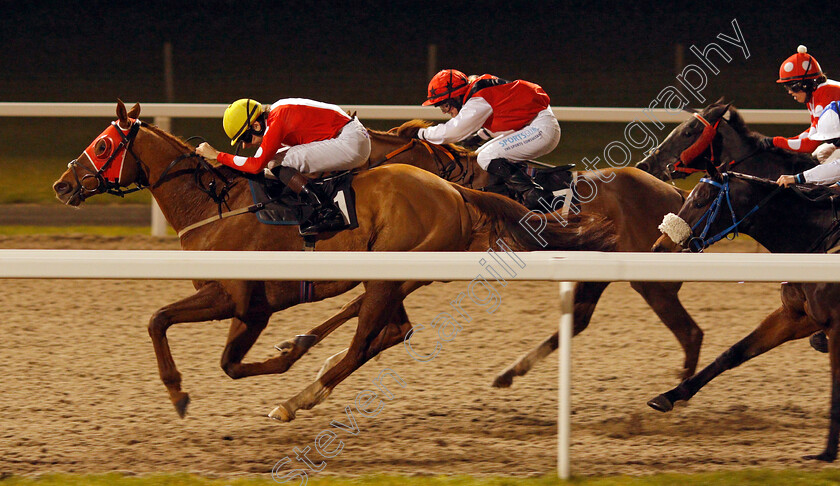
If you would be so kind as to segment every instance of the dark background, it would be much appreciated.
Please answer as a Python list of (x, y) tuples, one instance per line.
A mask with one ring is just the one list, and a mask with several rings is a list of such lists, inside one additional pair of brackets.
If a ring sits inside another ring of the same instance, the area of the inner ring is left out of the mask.
[[(675, 44), (684, 44), (686, 64), (699, 62), (687, 50), (692, 44), (702, 48), (711, 41), (721, 44), (734, 58), (731, 63), (719, 62), (721, 74), (712, 76), (704, 93), (712, 100), (724, 95), (740, 106), (752, 108), (797, 108), (775, 83), (780, 63), (805, 43), (830, 77), (840, 65), (840, 48), (831, 19), (833, 14), (812, 3), (741, 3), (734, 7), (705, 2), (647, 4), (642, 2), (452, 2), (423, 0), (414, 2), (225, 1), (185, 2), (2, 2), (0, 17), (0, 98), (4, 101), (67, 101), (105, 102), (117, 99), (166, 102), (163, 78), (163, 42), (173, 43), (175, 102), (226, 103), (246, 95), (265, 101), (298, 95), (341, 104), (417, 104), (424, 98), (427, 75), (427, 45), (438, 45), (438, 68), (455, 67), (469, 74), (488, 72), (502, 77), (528, 79), (544, 86), (556, 106), (647, 106), (664, 86), (675, 83)], [(736, 47), (715, 39), (718, 32), (733, 35), (731, 19), (736, 18), (752, 55), (746, 60)]]
[[(664, 87), (677, 84), (677, 44), (684, 46), (684, 63), (701, 64), (688, 50), (693, 44), (701, 49), (715, 41), (733, 57), (729, 64), (712, 54), (721, 74), (709, 76), (704, 103), (686, 94), (692, 107), (700, 107), (722, 96), (739, 107), (803, 109), (775, 83), (780, 63), (805, 43), (827, 74), (840, 76), (840, 47), (833, 24), (834, 8), (811, 3), (740, 3), (735, 6), (705, 2), (681, 4), (630, 2), (448, 2), (437, 0), (406, 2), (237, 1), (55, 2), (0, 1), (0, 101), (37, 102), (167, 102), (163, 71), (163, 45), (172, 43), (175, 103), (227, 103), (245, 96), (269, 103), (284, 97), (306, 97), (338, 104), (418, 104), (425, 99), (428, 77), (427, 53), (429, 44), (437, 44), (437, 69), (452, 67), (470, 74), (491, 73), (507, 79), (527, 79), (543, 86), (557, 106), (647, 107)], [(51, 198), (50, 183), (111, 120), (86, 118), (0, 118), (0, 202), (23, 202)], [(563, 134), (559, 147), (541, 160), (557, 163), (575, 163), (583, 157), (600, 157), (608, 142), (622, 139), (624, 123), (561, 123)], [(200, 135), (219, 148), (227, 145), (219, 120), (174, 119), (171, 132), (184, 137)], [(733, 37), (732, 19), (736, 18), (751, 54), (748, 60), (737, 47), (715, 38), (721, 32)], [(751, 127), (767, 134), (793, 136), (806, 128), (798, 124)], [(387, 129), (400, 121), (363, 120), (370, 128)], [(671, 128), (655, 132), (661, 142)], [(42, 194), (24, 188), (25, 184), (35, 184)], [(643, 156), (634, 152), (634, 164)]]

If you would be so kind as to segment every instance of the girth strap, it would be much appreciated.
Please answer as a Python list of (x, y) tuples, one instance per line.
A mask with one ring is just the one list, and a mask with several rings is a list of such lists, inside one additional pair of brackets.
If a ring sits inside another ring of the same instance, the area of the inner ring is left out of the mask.
[(188, 226), (180, 231), (178, 233), (178, 238), (183, 237), (183, 235), (192, 230), (218, 220), (225, 219), (238, 215), (246, 213), (253, 213), (261, 210), (265, 208), (266, 203), (258, 203), (247, 207), (220, 213), (220, 214), (210, 217)]

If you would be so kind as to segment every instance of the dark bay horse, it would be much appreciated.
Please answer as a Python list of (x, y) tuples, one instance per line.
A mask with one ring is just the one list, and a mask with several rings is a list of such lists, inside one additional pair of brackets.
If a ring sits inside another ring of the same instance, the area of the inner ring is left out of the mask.
[(761, 149), (758, 143), (762, 135), (749, 129), (737, 109), (719, 100), (700, 111), (688, 110), (693, 116), (676, 127), (661, 144), (635, 166), (664, 181), (683, 178), (695, 172), (706, 172), (707, 160), (722, 169), (744, 173), (759, 177), (776, 179), (783, 174), (794, 174), (813, 167), (818, 163), (810, 154), (795, 153), (779, 148)]
[[(228, 207), (234, 210), (252, 205), (251, 194), (243, 176), (228, 169), (214, 169), (194, 154), (193, 147), (154, 126), (139, 122), (140, 105), (128, 111), (121, 101), (116, 108), (117, 118), (68, 168), (53, 187), (60, 202), (77, 207), (88, 198), (105, 192), (118, 193), (133, 183), (149, 189), (169, 223), (180, 233), (181, 248), (188, 250), (300, 251), (303, 243), (295, 226), (263, 225), (250, 216), (218, 218), (219, 212)], [(544, 250), (519, 222), (529, 210), (505, 198), (460, 187), (423, 170), (399, 163), (362, 172), (353, 181), (359, 227), (326, 236), (317, 242), (315, 250), (372, 251), (485, 251), (499, 238), (514, 250)], [(243, 358), (265, 328), (271, 313), (300, 303), (299, 282), (206, 280), (193, 282), (197, 293), (155, 311), (148, 326), (158, 362), (159, 374), (178, 413), (184, 417), (190, 396), (181, 389), (181, 376), (174, 364), (166, 334), (169, 327), (178, 323), (233, 319), (220, 365), (231, 378), (285, 372), (292, 360), (285, 354), (262, 362), (242, 363)], [(412, 291), (429, 282), (367, 281), (360, 304), (358, 326), (346, 357), (312, 384), (271, 412), (270, 416), (284, 421), (293, 420), (296, 410), (310, 408), (324, 400), (334, 387), (375, 354), (401, 341), (411, 328), (402, 300)], [(597, 215), (574, 215), (567, 226), (549, 221), (543, 234), (552, 249), (609, 251), (615, 247), (612, 226)], [(346, 292), (360, 282), (318, 282), (312, 300), (319, 300)]]
[[(637, 169), (625, 168), (577, 173), (576, 189), (580, 192), (578, 200), (585, 211), (602, 215), (614, 224), (618, 241), (615, 251), (648, 251), (660, 234), (657, 228), (664, 214), (679, 210), (686, 193)], [(677, 339), (686, 354), (680, 374), (681, 380), (692, 375), (696, 368), (704, 334), (679, 301), (678, 292), (682, 284), (678, 282), (631, 282), (632, 288), (638, 292)], [(498, 182), (477, 165), (474, 153), (454, 145), (432, 145), (429, 150), (415, 150), (413, 161), (404, 163), (415, 163), (455, 182), (479, 189)], [(495, 378), (492, 386), (501, 387), (511, 386), (514, 377), (524, 375), (540, 360), (552, 353), (558, 346), (558, 333), (555, 332), (532, 350), (524, 355)], [(609, 282), (581, 282), (576, 286), (574, 324), (574, 335), (580, 333), (588, 326), (597, 304)], [(430, 123), (413, 119), (388, 133), (371, 131), (372, 146), (383, 154), (412, 143), (421, 143), (414, 138), (418, 130)], [(450, 167), (449, 157), (440, 154), (440, 150), (452, 153), (454, 168), (441, 173), (439, 167)], [(434, 149), (436, 155), (430, 155)]]
[[(773, 253), (790, 253), (823, 252), (838, 244), (840, 223), (836, 209), (838, 194), (821, 187), (813, 189), (782, 189), (771, 180), (732, 172), (721, 171), (709, 164), (709, 178), (703, 179), (692, 192), (678, 214), (683, 229), (669, 228), (668, 234), (678, 241), (664, 234), (654, 247), (655, 251), (678, 251), (687, 245), (700, 250), (729, 232), (740, 231), (751, 236)], [(840, 283), (784, 283), (781, 294), (782, 305), (764, 319), (754, 331), (724, 352), (708, 366), (673, 389), (647, 402), (652, 408), (664, 412), (671, 411), (675, 402), (690, 399), (706, 384), (718, 375), (774, 348), (785, 342), (806, 337), (819, 330), (825, 330), (828, 335), (832, 382), (829, 435), (825, 451), (805, 458), (829, 461), (836, 460), (840, 430), (840, 304)]]

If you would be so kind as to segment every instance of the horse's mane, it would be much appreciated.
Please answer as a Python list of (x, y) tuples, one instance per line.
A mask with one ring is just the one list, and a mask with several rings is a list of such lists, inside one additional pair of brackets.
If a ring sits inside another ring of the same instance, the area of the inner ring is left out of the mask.
[[(753, 149), (757, 149), (760, 139), (765, 136), (758, 132), (753, 131), (748, 128), (744, 119), (734, 106), (729, 107), (729, 116), (728, 123), (736, 132), (739, 135), (747, 141)], [(818, 166), (818, 162), (811, 154), (795, 152), (776, 147), (772, 147), (769, 152), (783, 157), (783, 159), (792, 163), (794, 167), (803, 167), (808, 168)]]
[[(370, 132), (386, 137), (416, 138), (418, 131), (422, 128), (426, 128), (434, 124), (426, 120), (414, 119), (405, 122), (398, 127), (393, 128), (387, 131), (381, 131), (369, 129)], [(451, 143), (440, 145), (454, 154), (460, 156), (466, 156), (472, 154), (472, 151), (461, 146)]]

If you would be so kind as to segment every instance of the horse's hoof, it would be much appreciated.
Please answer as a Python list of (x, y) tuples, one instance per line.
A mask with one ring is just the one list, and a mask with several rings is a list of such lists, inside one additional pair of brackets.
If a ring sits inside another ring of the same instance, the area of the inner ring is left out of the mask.
[(506, 373), (497, 376), (492, 383), (492, 387), (499, 388), (508, 388), (512, 386), (513, 377)]
[(293, 339), (294, 344), (301, 347), (306, 350), (313, 346), (317, 341), (317, 336), (310, 334), (304, 334), (298, 335)]
[(174, 405), (177, 412), (180, 418), (184, 418), (187, 412), (187, 408), (190, 402), (190, 398), (188, 394), (185, 393)]
[(290, 411), (283, 405), (279, 405), (268, 414), (268, 417), (281, 422), (288, 422), (292, 421), (295, 417), (295, 413)]
[(280, 352), (281, 355), (289, 354), (295, 346), (295, 344), (292, 340), (288, 340), (274, 346), (275, 349)]
[(809, 342), (812, 348), (817, 351), (823, 353), (828, 353), (828, 340), (826, 334), (822, 331), (810, 335)]
[(663, 412), (668, 412), (672, 410), (674, 405), (663, 393), (655, 398), (647, 402), (650, 407), (658, 411)]
[(826, 462), (834, 462), (836, 458), (836, 453), (830, 453), (829, 451), (825, 451), (818, 455), (809, 455), (803, 456), (803, 459), (808, 460), (816, 460)]

